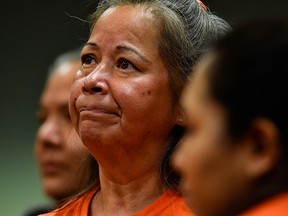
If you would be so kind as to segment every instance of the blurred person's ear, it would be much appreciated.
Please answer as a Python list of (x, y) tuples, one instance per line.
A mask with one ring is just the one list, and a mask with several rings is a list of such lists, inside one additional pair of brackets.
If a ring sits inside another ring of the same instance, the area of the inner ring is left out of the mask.
[(280, 158), (281, 148), (278, 128), (276, 126), (272, 121), (262, 118), (254, 120), (245, 138), (245, 142), (243, 148), (245, 148), (245, 157), (243, 157), (243, 165), (245, 165), (244, 170), (246, 176), (251, 179), (256, 179), (266, 174), (272, 170), (276, 165)]

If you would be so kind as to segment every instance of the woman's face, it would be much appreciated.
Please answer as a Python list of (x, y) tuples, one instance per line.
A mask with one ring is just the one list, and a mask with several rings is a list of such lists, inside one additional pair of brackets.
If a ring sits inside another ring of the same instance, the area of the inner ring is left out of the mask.
[(236, 196), (244, 190), (245, 184), (241, 163), (245, 159), (239, 150), (241, 145), (232, 139), (227, 132), (226, 125), (227, 114), (225, 108), (211, 99), (208, 91), (206, 73), (208, 62), (203, 62), (197, 70), (187, 88), (185, 89), (182, 97), (184, 110), (186, 115), (188, 130), (174, 157), (173, 164), (183, 177), (182, 187), (187, 201), (197, 215), (225, 215), (225, 210), (233, 207)]
[(126, 6), (121, 6), (113, 9), (108, 9), (97, 21), (89, 39), (82, 51), (82, 69), (77, 75), (71, 89), (70, 102), (70, 111), (73, 123), (83, 142), (98, 160), (97, 152), (103, 149), (107, 151), (106, 157), (110, 154), (123, 156), (129, 154), (133, 155), (140, 149), (146, 149), (145, 155), (157, 151), (163, 152), (167, 142), (168, 134), (175, 122), (167, 70), (157, 48), (158, 32), (151, 14), (140, 7)]
[(70, 87), (76, 71), (80, 66), (80, 62), (74, 63), (67, 63), (61, 66), (49, 77), (40, 101), (40, 109), (38, 114), (41, 124), (37, 133), (35, 150), (40, 169), (44, 191), (50, 196), (55, 199), (58, 200), (65, 198), (86, 185), (88, 181), (90, 173), (90, 164), (89, 153), (85, 146), (81, 142), (71, 123), (68, 107), (68, 100)]

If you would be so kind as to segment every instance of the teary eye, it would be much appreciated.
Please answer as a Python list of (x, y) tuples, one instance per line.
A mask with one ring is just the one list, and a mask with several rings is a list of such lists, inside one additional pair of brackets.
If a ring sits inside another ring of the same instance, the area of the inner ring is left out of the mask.
[(122, 69), (127, 69), (129, 66), (129, 62), (125, 61), (126, 60), (121, 60), (119, 64), (119, 67)]
[(124, 70), (128, 69), (129, 70), (135, 70), (139, 71), (139, 70), (134, 64), (129, 61), (125, 59), (121, 58), (117, 63), (117, 67)]
[(87, 65), (94, 64), (96, 62), (94, 56), (89, 54), (85, 54), (87, 55), (84, 55), (81, 57), (82, 65)]

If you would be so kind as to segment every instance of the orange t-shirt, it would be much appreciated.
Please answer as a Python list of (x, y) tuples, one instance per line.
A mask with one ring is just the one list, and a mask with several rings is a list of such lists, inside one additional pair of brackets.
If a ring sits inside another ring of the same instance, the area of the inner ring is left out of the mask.
[[(150, 205), (144, 209), (132, 215), (133, 216), (191, 216), (193, 215), (191, 211), (184, 200), (184, 198), (171, 191), (166, 191), (165, 193)], [(88, 216), (90, 205), (95, 194), (97, 193), (98, 189), (93, 189), (78, 199), (73, 202), (68, 204), (61, 208), (49, 213), (40, 216)]]
[(285, 193), (281, 194), (280, 194), (273, 197), (248, 210), (248, 211), (240, 215), (243, 216), (288, 216), (288, 192)]

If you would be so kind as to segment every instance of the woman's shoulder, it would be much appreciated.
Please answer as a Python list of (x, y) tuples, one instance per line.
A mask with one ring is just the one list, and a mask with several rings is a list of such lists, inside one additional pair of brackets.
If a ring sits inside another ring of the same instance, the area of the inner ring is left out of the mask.
[(89, 211), (89, 207), (95, 194), (97, 193), (98, 189), (99, 188), (95, 188), (87, 192), (82, 196), (76, 199), (69, 202), (60, 208), (57, 209), (49, 213), (40, 215), (41, 216), (69, 216), (73, 215), (82, 216), (87, 216)]
[(154, 216), (190, 216), (194, 215), (186, 203), (183, 197), (183, 196), (180, 195), (172, 191), (168, 190), (160, 197), (150, 205), (148, 207), (137, 213), (133, 214), (133, 216), (147, 216), (145, 215)]

